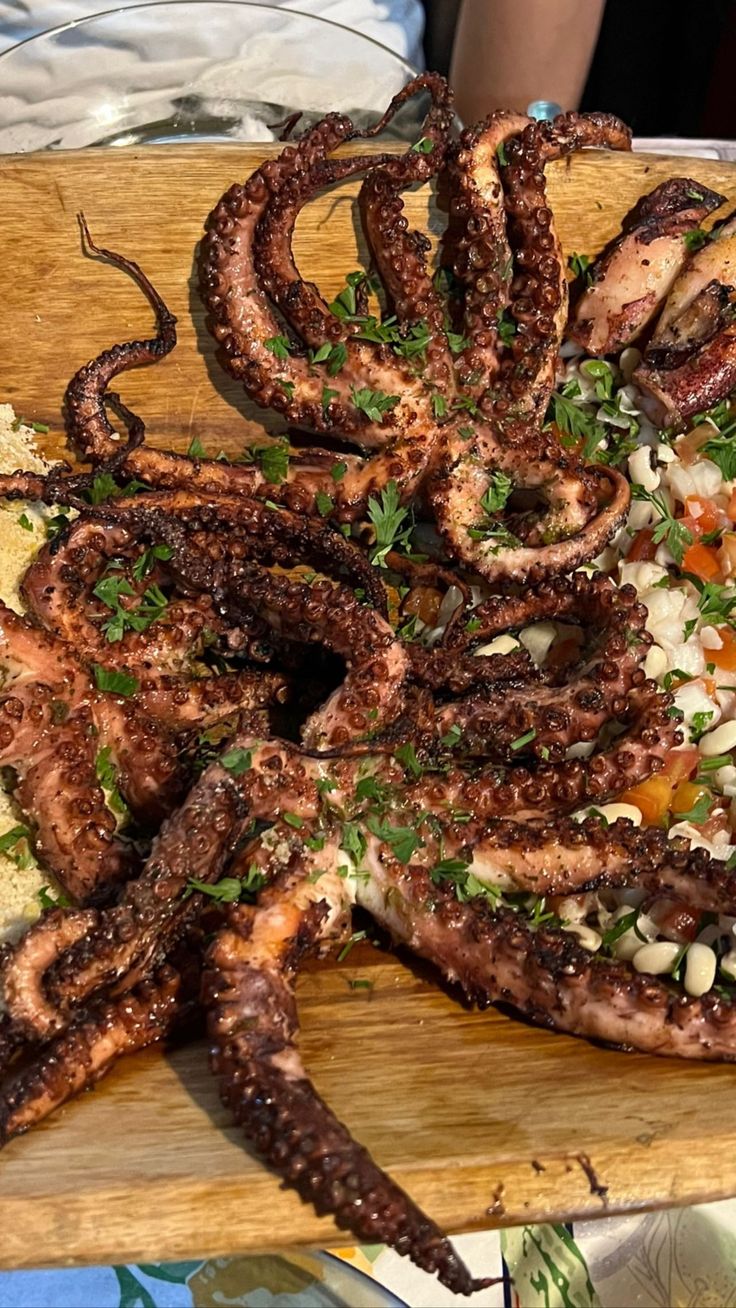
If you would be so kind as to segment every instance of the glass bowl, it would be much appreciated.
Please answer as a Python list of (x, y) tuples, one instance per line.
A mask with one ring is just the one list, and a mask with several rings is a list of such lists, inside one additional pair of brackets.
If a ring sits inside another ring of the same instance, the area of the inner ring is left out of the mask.
[[(277, 139), (281, 120), (298, 111), (305, 113), (305, 124), (329, 111), (347, 112), (361, 127), (374, 119), (416, 70), (400, 56), (366, 36), (322, 18), (287, 8), (234, 0), (165, 0), (161, 3), (134, 5), (73, 22), (32, 37), (0, 55), (0, 154), (54, 148)], [(411, 101), (393, 123), (389, 135), (412, 140), (420, 121), (420, 105)]]

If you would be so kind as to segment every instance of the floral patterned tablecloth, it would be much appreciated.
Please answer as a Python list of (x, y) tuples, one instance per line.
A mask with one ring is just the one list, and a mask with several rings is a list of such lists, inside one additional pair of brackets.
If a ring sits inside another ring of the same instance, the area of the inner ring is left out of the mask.
[(506, 1276), (505, 1282), (465, 1299), (452, 1295), (431, 1278), (383, 1246), (351, 1247), (328, 1253), (285, 1252), (206, 1261), (0, 1273), (0, 1308), (253, 1308), (446, 1308), (459, 1303), (485, 1308), (723, 1308), (736, 1304), (736, 1199), (720, 1203), (569, 1225), (539, 1225), (461, 1236), (455, 1243), (477, 1276)]

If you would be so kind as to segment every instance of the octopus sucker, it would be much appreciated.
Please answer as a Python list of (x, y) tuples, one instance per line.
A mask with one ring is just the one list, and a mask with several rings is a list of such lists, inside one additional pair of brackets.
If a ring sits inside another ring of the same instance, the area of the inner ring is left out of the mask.
[[(354, 906), (460, 986), (472, 1002), (510, 1005), (540, 1026), (656, 1054), (736, 1060), (736, 871), (685, 838), (635, 825), (643, 808), (636, 789), (659, 773), (673, 808), (685, 824), (693, 812), (673, 807), (676, 779), (695, 751), (681, 747), (697, 716), (649, 677), (662, 651), (647, 630), (648, 613), (631, 585), (615, 585), (606, 548), (628, 519), (630, 485), (616, 443), (601, 447), (563, 426), (561, 399), (587, 403), (583, 367), (562, 347), (569, 287), (545, 186), (546, 163), (587, 147), (628, 150), (631, 133), (609, 114), (564, 114), (550, 124), (499, 112), (456, 137), (446, 81), (424, 73), (403, 88), (380, 120), (361, 133), (345, 115), (331, 113), (234, 186), (213, 206), (199, 250), (200, 291), (225, 369), (295, 430), (268, 469), (260, 446), (236, 461), (198, 458), (150, 448), (143, 424), (108, 387), (119, 373), (166, 357), (175, 345), (175, 318), (139, 264), (95, 245), (81, 221), (89, 249), (134, 278), (156, 314), (156, 335), (106, 350), (74, 376), (66, 394), (71, 446), (92, 470), (57, 465), (48, 472), (0, 475), (0, 496), (74, 510), (57, 518), (18, 586), (23, 616), (0, 604), (0, 762), (23, 821), (21, 837), (71, 902), (48, 905), (18, 942), (0, 949), (0, 1145), (34, 1125), (104, 1075), (125, 1054), (163, 1040), (201, 1009), (207, 1015), (211, 1067), (244, 1138), (286, 1182), (358, 1240), (385, 1241), (457, 1294), (491, 1283), (473, 1278), (441, 1232), (355, 1140), (318, 1095), (300, 1059), (295, 988), (300, 966), (349, 939)], [(672, 179), (649, 194), (626, 219), (577, 300), (568, 333), (591, 353), (611, 354), (637, 341), (644, 351), (632, 385), (675, 424), (731, 389), (736, 220), (732, 214), (706, 236), (698, 226), (723, 198), (690, 179)], [(361, 175), (358, 207), (372, 253), (372, 271), (347, 274), (347, 287), (330, 306), (296, 266), (291, 243), (297, 215), (326, 186)], [(431, 242), (408, 225), (404, 192), (431, 183), (449, 195), (450, 220), (433, 277)], [(402, 151), (346, 153), (347, 142), (376, 137), (410, 96), (428, 93), (421, 137)], [(595, 361), (591, 378), (612, 380), (616, 365)], [(718, 810), (708, 851), (721, 849)], [(128, 437), (115, 435), (108, 410), (121, 419)]]

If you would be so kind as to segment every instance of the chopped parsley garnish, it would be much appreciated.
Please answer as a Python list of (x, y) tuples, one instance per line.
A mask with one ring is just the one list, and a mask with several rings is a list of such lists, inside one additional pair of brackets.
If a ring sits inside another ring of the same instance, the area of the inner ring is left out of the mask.
[(411, 146), (411, 152), (414, 152), (426, 155), (431, 153), (434, 148), (434, 143), (431, 138), (425, 136), (421, 138)]
[(376, 540), (371, 552), (371, 561), (375, 566), (386, 567), (386, 554), (401, 545), (407, 547), (413, 524), (408, 509), (401, 504), (399, 491), (396, 482), (391, 480), (381, 492), (379, 497), (371, 496), (368, 502), (368, 517), (375, 530)]
[(252, 751), (241, 747), (232, 747), (223, 754), (219, 760), (222, 766), (234, 776), (239, 776), (249, 770), (252, 764)]
[(183, 898), (188, 898), (193, 892), (200, 892), (220, 903), (234, 903), (240, 901), (253, 902), (259, 891), (266, 883), (266, 877), (256, 864), (251, 864), (245, 878), (226, 877), (214, 883), (208, 883), (192, 878), (187, 883)]
[(507, 502), (513, 489), (513, 480), (506, 474), (501, 471), (495, 471), (490, 474), (489, 484), (480, 501), (481, 506), (487, 514), (491, 515), (503, 509)]
[(695, 252), (707, 244), (711, 238), (709, 233), (699, 228), (696, 228), (683, 234), (683, 240), (688, 252), (691, 253)]
[(53, 540), (70, 525), (70, 520), (66, 513), (61, 512), (46, 521), (45, 526), (46, 536), (48, 540)]
[(284, 811), (282, 814), (283, 819), (288, 825), (297, 830), (302, 828), (304, 824), (303, 818), (295, 813)]
[[(0, 836), (0, 854), (6, 854), (22, 870), (26, 869), (32, 862), (29, 843), (30, 829), (24, 825), (18, 824)], [(20, 851), (15, 848), (21, 843), (25, 843), (26, 851)]]
[(96, 476), (84, 495), (92, 505), (98, 505), (106, 500), (120, 495), (120, 489), (110, 473), (103, 473)]
[(501, 523), (491, 522), (487, 525), (479, 524), (466, 530), (468, 535), (473, 540), (486, 542), (489, 546), (489, 553), (497, 554), (501, 549), (514, 549), (520, 547), (522, 542)]
[(453, 724), (444, 735), (440, 738), (443, 745), (448, 748), (453, 748), (458, 744), (462, 737), (462, 730), (457, 724)]
[(407, 865), (415, 851), (422, 846), (423, 842), (412, 827), (395, 827), (373, 815), (368, 815), (366, 822), (369, 831), (384, 843), (388, 844), (397, 860)]
[(342, 829), (340, 846), (351, 858), (356, 866), (360, 865), (365, 854), (367, 846), (365, 837), (357, 822), (345, 822)]
[(334, 502), (329, 495), (322, 491), (318, 491), (315, 496), (315, 504), (319, 514), (323, 517), (327, 517), (334, 510)]
[(353, 990), (361, 990), (372, 991), (375, 983), (369, 979), (359, 978), (352, 978), (347, 981), (348, 986)]
[(536, 729), (532, 728), (531, 729), (510, 743), (509, 749), (516, 752), (535, 739), (537, 734)]
[(591, 265), (592, 261), (588, 255), (573, 252), (568, 259), (568, 267), (572, 272), (576, 278), (583, 278), (585, 286), (590, 286), (593, 281), (593, 275), (591, 269)]
[(394, 755), (397, 760), (413, 778), (417, 778), (422, 777), (424, 769), (417, 758), (414, 746), (410, 743), (405, 743), (395, 750)]
[(431, 397), (431, 401), (433, 416), (438, 419), (445, 417), (448, 411), (447, 400), (438, 392), (434, 392)]
[(632, 484), (632, 495), (635, 499), (649, 501), (660, 515), (660, 521), (654, 526), (652, 538), (654, 544), (665, 542), (673, 558), (678, 565), (682, 564), (685, 549), (693, 543), (692, 533), (682, 522), (674, 518), (662, 494), (646, 491), (640, 484)]
[(639, 910), (634, 910), (629, 913), (624, 915), (609, 929), (602, 936), (602, 944), (604, 948), (609, 948), (622, 936), (630, 929), (635, 927), (639, 914)]
[(348, 955), (354, 945), (367, 938), (367, 933), (364, 929), (353, 933), (337, 955), (337, 962), (342, 962)]
[(347, 274), (346, 280), (346, 288), (339, 293), (333, 302), (329, 304), (328, 308), (333, 315), (342, 320), (354, 318), (358, 311), (358, 291), (365, 285), (370, 285), (369, 279), (366, 273), (361, 270)]
[(359, 803), (367, 799), (383, 805), (387, 800), (390, 792), (390, 787), (375, 776), (371, 775), (360, 779), (355, 787), (355, 798)]
[(295, 388), (295, 383), (283, 378), (279, 377), (275, 379), (289, 400), (293, 399)]
[(38, 898), (41, 909), (46, 909), (60, 907), (72, 907), (72, 900), (60, 889), (56, 897), (51, 894), (49, 885), (43, 885), (38, 892)]
[(168, 606), (168, 600), (156, 584), (148, 586), (136, 606), (124, 607), (121, 603), (121, 596), (132, 597), (136, 594), (129, 582), (124, 577), (115, 574), (106, 576), (94, 587), (93, 594), (114, 612), (112, 616), (102, 627), (108, 641), (112, 643), (121, 640), (126, 630), (143, 632), (162, 616)]
[(278, 335), (264, 340), (264, 345), (267, 350), (274, 355), (277, 359), (284, 360), (288, 358), (290, 353), (290, 344), (288, 338), (282, 335)]
[(289, 447), (286, 441), (276, 441), (266, 446), (260, 447), (255, 451), (264, 479), (271, 484), (280, 484), (287, 478), (289, 461)]
[(507, 309), (499, 309), (496, 316), (498, 336), (503, 345), (510, 345), (518, 330), (517, 324)]
[(355, 408), (362, 412), (373, 422), (381, 423), (385, 414), (398, 404), (400, 397), (396, 395), (389, 395), (381, 391), (372, 390), (368, 387), (358, 388), (351, 386), (351, 397)]
[(195, 459), (201, 459), (206, 457), (206, 452), (202, 443), (199, 437), (195, 436), (191, 441), (187, 450), (188, 457)]
[(470, 338), (446, 328), (446, 335), (452, 355), (458, 355), (464, 351), (471, 343)]
[(697, 743), (706, 732), (714, 716), (714, 711), (702, 711), (693, 714), (690, 725), (690, 739), (692, 743)]
[(504, 140), (497, 147), (496, 153), (498, 161), (502, 166), (506, 166), (508, 164), (508, 160)]
[(34, 528), (32, 523), (29, 519), (25, 512), (24, 512), (19, 515), (17, 520), (22, 529), (32, 532)]
[(124, 697), (128, 697), (136, 693), (139, 687), (139, 682), (136, 677), (122, 670), (106, 668), (94, 662), (92, 666), (94, 674), (96, 687), (101, 691), (110, 693)]
[(476, 618), (470, 618), (465, 625), (465, 629), (469, 634), (473, 634), (482, 628), (482, 623), (480, 619)]
[(673, 669), (664, 675), (663, 682), (663, 687), (667, 692), (694, 679), (691, 675), (679, 669)]
[(131, 572), (134, 580), (140, 581), (153, 569), (156, 561), (167, 561), (172, 557), (173, 551), (170, 546), (163, 544), (157, 544), (149, 548), (147, 547), (133, 565)]
[(329, 375), (333, 377), (339, 373), (347, 361), (347, 347), (342, 341), (333, 346), (330, 351), (327, 362), (327, 370)]
[(118, 788), (118, 773), (111, 756), (112, 752), (111, 747), (105, 746), (98, 753), (95, 760), (95, 774), (100, 784), (107, 793), (107, 802), (111, 809), (122, 816), (129, 813), (128, 807)]
[(338, 390), (331, 388), (325, 384), (322, 389), (321, 400), (321, 405), (324, 411), (328, 408), (332, 400), (339, 394)]
[(348, 464), (343, 461), (340, 461), (332, 465), (331, 471), (331, 476), (334, 482), (339, 482), (343, 479), (348, 468)]

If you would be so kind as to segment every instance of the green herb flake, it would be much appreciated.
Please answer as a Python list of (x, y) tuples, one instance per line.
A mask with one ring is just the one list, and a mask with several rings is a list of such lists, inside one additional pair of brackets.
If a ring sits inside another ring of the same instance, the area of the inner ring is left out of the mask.
[(92, 664), (96, 686), (98, 690), (125, 697), (129, 697), (135, 694), (139, 687), (139, 680), (134, 676), (120, 669), (108, 669), (97, 663)]
[(29, 519), (25, 512), (24, 512), (19, 515), (17, 520), (20, 527), (26, 531), (33, 532), (34, 528), (33, 524)]
[(366, 825), (369, 831), (381, 841), (389, 845), (396, 859), (403, 864), (409, 864), (413, 853), (424, 844), (412, 827), (395, 827), (383, 821), (374, 815), (369, 815), (366, 819)]
[(396, 759), (412, 777), (416, 779), (420, 778), (423, 774), (424, 769), (417, 758), (413, 743), (405, 743), (397, 748), (393, 754)]
[(524, 734), (512, 741), (509, 747), (511, 751), (518, 751), (535, 739), (537, 734), (536, 729), (532, 728)]
[(290, 344), (287, 337), (281, 335), (277, 335), (264, 340), (264, 347), (279, 360), (284, 360), (288, 358), (290, 354)]
[(688, 253), (693, 253), (704, 247), (708, 243), (711, 238), (709, 233), (699, 228), (696, 228), (683, 234), (683, 240)]
[(232, 747), (221, 755), (219, 761), (222, 766), (235, 777), (240, 776), (251, 768), (252, 764), (252, 750), (239, 747)]
[(451, 749), (456, 747), (462, 737), (462, 730), (457, 724), (453, 724), (441, 738), (441, 743), (446, 747)]
[(337, 483), (343, 479), (348, 469), (348, 465), (344, 461), (340, 461), (334, 464), (333, 464), (330, 471), (333, 481)]
[(297, 830), (302, 828), (304, 824), (304, 821), (302, 817), (294, 813), (285, 811), (282, 815), (283, 819), (288, 825)]
[(504, 508), (512, 492), (514, 484), (511, 478), (501, 471), (493, 471), (490, 476), (489, 484), (480, 501), (482, 509), (490, 516)]
[(264, 479), (271, 484), (278, 485), (285, 481), (288, 474), (289, 456), (289, 447), (286, 441), (277, 441), (257, 449), (256, 454)]
[(591, 258), (587, 255), (573, 252), (568, 259), (568, 267), (576, 278), (582, 278), (586, 286), (590, 286), (593, 281), (593, 276), (591, 268)]
[(334, 500), (327, 494), (320, 490), (315, 494), (315, 505), (321, 517), (327, 517), (334, 510)]
[(419, 153), (425, 155), (431, 154), (434, 148), (434, 143), (431, 138), (425, 136), (421, 138), (411, 146), (411, 152)]
[(381, 423), (386, 413), (398, 404), (400, 399), (399, 395), (390, 395), (380, 391), (372, 390), (368, 387), (358, 388), (351, 386), (351, 396), (354, 407), (365, 414), (372, 422)]
[(205, 458), (206, 454), (204, 447), (199, 437), (195, 436), (190, 442), (187, 452), (187, 457), (197, 460)]

